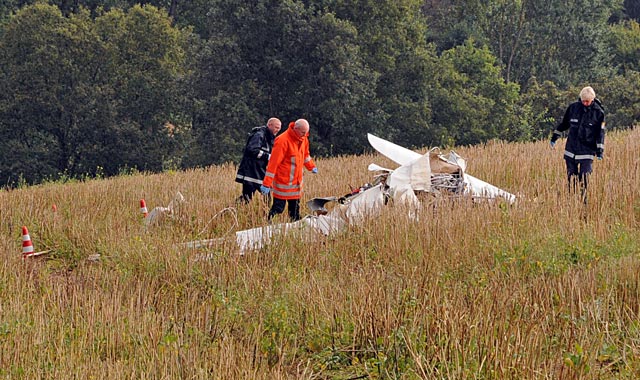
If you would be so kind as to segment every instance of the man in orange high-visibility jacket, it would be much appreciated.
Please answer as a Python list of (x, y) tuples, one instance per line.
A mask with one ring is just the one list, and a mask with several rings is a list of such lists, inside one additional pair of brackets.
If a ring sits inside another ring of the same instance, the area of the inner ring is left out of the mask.
[(263, 180), (263, 184), (260, 188), (263, 194), (273, 193), (273, 203), (268, 215), (268, 219), (283, 212), (286, 204), (288, 204), (288, 212), (291, 220), (296, 221), (300, 219), (300, 208), (299, 201), (302, 195), (303, 176), (302, 165), (315, 174), (318, 170), (309, 152), (309, 143), (308, 139), (309, 125), (308, 121), (304, 119), (298, 119), (295, 123), (291, 122), (288, 129), (276, 138)]

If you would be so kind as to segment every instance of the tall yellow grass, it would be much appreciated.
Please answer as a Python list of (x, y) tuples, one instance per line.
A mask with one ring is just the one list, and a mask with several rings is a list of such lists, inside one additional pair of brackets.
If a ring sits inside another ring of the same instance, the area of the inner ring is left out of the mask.
[[(231, 245), (196, 251), (180, 247), (181, 242), (230, 236), (235, 230), (264, 225), (268, 207), (260, 198), (234, 212), (223, 212), (240, 193), (233, 165), (153, 175), (134, 175), (79, 183), (53, 184), (0, 192), (0, 248), (3, 255), (0, 279), (0, 377), (15, 379), (299, 379), (389, 378), (394, 379), (611, 379), (640, 378), (639, 170), (640, 131), (608, 134), (605, 161), (595, 162), (587, 206), (567, 191), (561, 144), (552, 152), (546, 142), (519, 144), (493, 143), (456, 149), (468, 161), (468, 173), (518, 195), (516, 205), (441, 199), (424, 205), (416, 222), (399, 206), (390, 204), (381, 215), (334, 237), (311, 242), (282, 238), (258, 252), (239, 257)], [(361, 156), (318, 159), (319, 175), (305, 174), (306, 199), (318, 196), (342, 195), (373, 178), (365, 169), (370, 162), (393, 168), (394, 164), (375, 153)], [(145, 230), (137, 202), (143, 197), (150, 208), (167, 205), (178, 190), (187, 198), (177, 217)], [(21, 225), (28, 226), (36, 251), (52, 250), (39, 259), (21, 260)]]

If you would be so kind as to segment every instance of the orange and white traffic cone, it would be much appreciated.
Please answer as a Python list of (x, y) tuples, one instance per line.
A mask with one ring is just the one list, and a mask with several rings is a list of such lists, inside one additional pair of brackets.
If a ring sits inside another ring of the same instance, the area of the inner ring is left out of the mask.
[(148, 215), (148, 210), (146, 206), (146, 203), (144, 199), (141, 199), (140, 202), (140, 210), (143, 215), (143, 218), (146, 218)]
[(22, 241), (23, 239), (22, 248), (22, 252), (23, 258), (29, 257), (30, 256), (34, 254), (34, 249), (28, 230), (26, 226), (22, 226)]

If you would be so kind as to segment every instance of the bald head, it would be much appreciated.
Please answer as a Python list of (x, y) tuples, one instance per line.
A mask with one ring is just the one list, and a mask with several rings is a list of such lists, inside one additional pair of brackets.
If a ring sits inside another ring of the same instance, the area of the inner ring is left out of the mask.
[(303, 119), (298, 119), (295, 123), (294, 128), (298, 134), (302, 136), (306, 135), (309, 131), (309, 124), (307, 120)]
[(267, 127), (269, 130), (274, 136), (280, 131), (281, 127), (281, 121), (277, 118), (273, 117), (275, 118), (272, 118), (268, 119), (267, 123)]

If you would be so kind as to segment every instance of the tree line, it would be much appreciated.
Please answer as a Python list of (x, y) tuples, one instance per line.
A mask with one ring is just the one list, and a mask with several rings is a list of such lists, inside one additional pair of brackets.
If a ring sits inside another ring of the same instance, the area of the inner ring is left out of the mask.
[(30, 1), (0, 0), (0, 187), (58, 179), (115, 175), (133, 170), (155, 171), (197, 167), (239, 160), (248, 131), (275, 115), (285, 124), (302, 116), (310, 121), (313, 152), (317, 156), (356, 154), (367, 150), (367, 131), (408, 147), (470, 145), (492, 140), (525, 141), (546, 138), (569, 102), (575, 100), (581, 86), (592, 85), (606, 108), (608, 128), (628, 129), (640, 120), (640, 7), (632, 0), (359, 0), (206, 0), (108, 1), (84, 0)]

